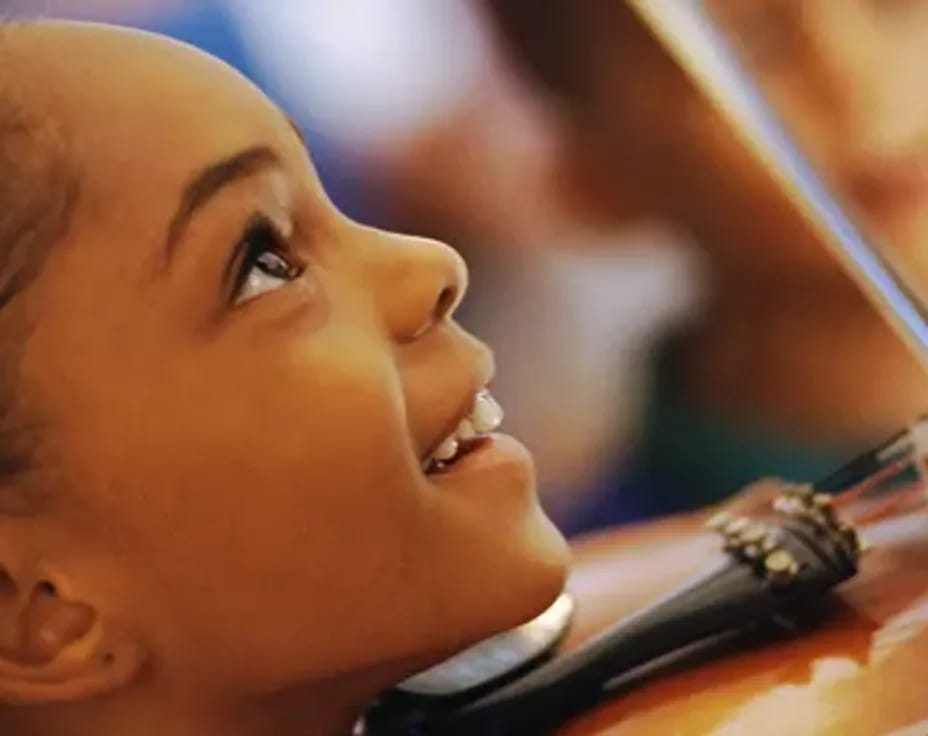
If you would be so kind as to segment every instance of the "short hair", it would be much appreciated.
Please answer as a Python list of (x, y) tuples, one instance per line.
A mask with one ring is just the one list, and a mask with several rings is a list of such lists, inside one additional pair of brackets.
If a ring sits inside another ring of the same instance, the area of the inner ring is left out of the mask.
[(15, 65), (3, 63), (3, 45), (6, 35), (15, 31), (16, 24), (0, 21), (0, 512), (21, 506), (18, 501), (10, 504), (19, 494), (6, 492), (17, 484), (17, 479), (32, 469), (38, 437), (38, 423), (26, 397), (22, 396), (21, 358), (32, 327), (22, 306), (26, 293), (39, 275), (53, 246), (66, 236), (77, 198), (78, 178), (68, 158), (61, 130), (51, 118), (26, 100), (29, 90), (26, 81), (15, 78)]

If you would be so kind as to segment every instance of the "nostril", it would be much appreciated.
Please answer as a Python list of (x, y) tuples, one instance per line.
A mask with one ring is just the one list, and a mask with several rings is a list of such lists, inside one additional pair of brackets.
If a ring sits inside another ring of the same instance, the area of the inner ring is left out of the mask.
[(435, 304), (433, 315), (436, 322), (444, 318), (454, 309), (457, 299), (457, 289), (453, 286), (448, 285), (439, 294)]
[(457, 309), (467, 289), (468, 277), (466, 265), (459, 255), (449, 247), (436, 241), (415, 238), (397, 237), (395, 252), (386, 254), (382, 260), (375, 261), (385, 269), (373, 274), (379, 300), (376, 305), (391, 337), (401, 343), (414, 342), (446, 322)]

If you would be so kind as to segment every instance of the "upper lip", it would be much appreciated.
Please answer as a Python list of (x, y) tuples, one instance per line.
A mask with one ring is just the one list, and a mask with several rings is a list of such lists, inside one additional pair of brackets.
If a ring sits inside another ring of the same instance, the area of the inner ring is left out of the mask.
[(422, 463), (426, 461), (436, 452), (443, 442), (454, 433), (461, 422), (473, 411), (476, 394), (480, 389), (478, 388), (471, 393), (467, 402), (456, 415), (454, 419), (446, 424), (441, 432), (433, 442), (431, 442), (421, 458)]
[(454, 433), (462, 421), (470, 415), (473, 411), (477, 394), (488, 387), (495, 374), (494, 364), (492, 354), (488, 349), (484, 357), (479, 363), (479, 368), (475, 373), (468, 392), (463, 395), (458, 409), (455, 414), (446, 421), (422, 454), (420, 460), (424, 462), (431, 458), (443, 442)]

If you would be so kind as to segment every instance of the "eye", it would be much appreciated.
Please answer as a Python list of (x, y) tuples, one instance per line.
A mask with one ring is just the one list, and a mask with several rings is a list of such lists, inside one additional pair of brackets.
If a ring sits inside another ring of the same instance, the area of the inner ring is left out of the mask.
[(303, 265), (295, 262), (291, 255), (287, 253), (287, 243), (277, 228), (266, 217), (257, 216), (247, 227), (234, 252), (230, 271), (235, 274), (231, 290), (230, 302), (234, 305), (241, 305), (258, 297), (281, 288), (301, 276), (305, 270)]

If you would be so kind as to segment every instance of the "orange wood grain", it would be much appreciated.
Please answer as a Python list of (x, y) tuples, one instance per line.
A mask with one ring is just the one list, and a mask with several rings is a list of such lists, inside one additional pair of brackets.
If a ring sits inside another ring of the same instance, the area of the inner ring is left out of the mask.
[[(717, 734), (724, 736), (889, 736), (928, 736), (928, 513), (882, 523), (867, 533), (877, 547), (864, 559), (860, 575), (840, 588), (836, 609), (823, 624), (804, 634), (717, 659), (653, 682), (609, 701), (565, 726), (561, 736), (661, 736)], [(578, 615), (567, 646), (573, 646), (683, 581), (718, 551), (718, 539), (700, 530), (703, 514), (646, 526), (614, 531), (578, 543), (571, 586), (578, 603)]]

